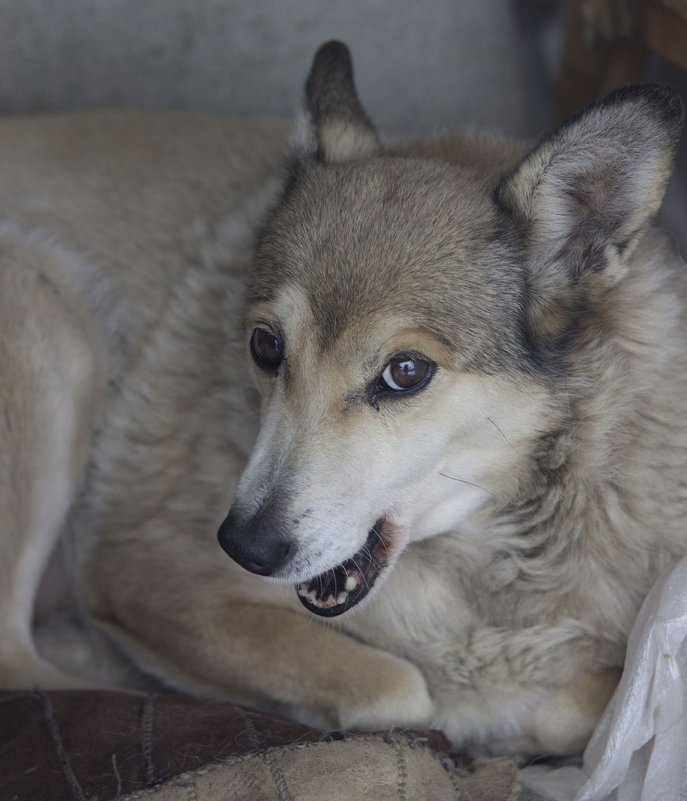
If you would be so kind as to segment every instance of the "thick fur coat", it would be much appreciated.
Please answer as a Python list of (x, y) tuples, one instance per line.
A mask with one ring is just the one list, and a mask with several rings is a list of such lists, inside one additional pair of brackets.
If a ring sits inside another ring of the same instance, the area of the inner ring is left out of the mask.
[(681, 124), (681, 106), (672, 91), (658, 86), (628, 87), (594, 105), (532, 148), (487, 137), (452, 137), (384, 150), (357, 98), (347, 49), (333, 42), (319, 50), (306, 88), (307, 110), (281, 164), (289, 127), (285, 123), (165, 114), (92, 114), (2, 121), (0, 246), (0, 521), (0, 682), (6, 687), (83, 685), (61, 650), (40, 655), (32, 632), (32, 611), (46, 563), (58, 538), (67, 543), (77, 607), (143, 670), (185, 690), (266, 706), (317, 725), (335, 727), (435, 726), (459, 744), (480, 743), (494, 750), (569, 753), (581, 750), (617, 681), (629, 628), (652, 581), (687, 548), (687, 350), (685, 270), (668, 236), (649, 227), (669, 179)]

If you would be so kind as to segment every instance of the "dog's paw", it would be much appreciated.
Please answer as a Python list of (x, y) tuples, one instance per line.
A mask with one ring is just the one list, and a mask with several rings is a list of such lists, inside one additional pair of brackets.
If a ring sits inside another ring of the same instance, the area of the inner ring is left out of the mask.
[(392, 655), (381, 652), (374, 668), (374, 675), (362, 676), (362, 682), (356, 685), (357, 694), (351, 697), (348, 693), (339, 706), (339, 727), (343, 729), (364, 730), (382, 730), (394, 727), (423, 729), (428, 728), (435, 714), (435, 705), (431, 697), (424, 677), (418, 668), (408, 661)]

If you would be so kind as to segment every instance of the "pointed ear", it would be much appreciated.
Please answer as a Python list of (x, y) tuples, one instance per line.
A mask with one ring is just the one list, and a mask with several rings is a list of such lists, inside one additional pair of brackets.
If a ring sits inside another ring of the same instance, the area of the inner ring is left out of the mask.
[(346, 45), (337, 41), (331, 41), (322, 45), (316, 53), (306, 84), (306, 106), (304, 118), (299, 120), (293, 144), (295, 158), (313, 157), (322, 162), (340, 163), (377, 155), (381, 150), (377, 135), (357, 96), (354, 82), (351, 55)]
[(563, 328), (581, 299), (593, 300), (593, 295), (618, 282), (625, 273), (630, 253), (662, 201), (673, 166), (682, 123), (682, 105), (677, 93), (665, 86), (647, 84), (620, 89), (591, 106), (543, 141), (513, 172), (502, 179), (495, 192), (496, 202), (512, 220), (524, 244), (528, 264), (531, 299), (530, 320), (537, 333), (553, 335)]

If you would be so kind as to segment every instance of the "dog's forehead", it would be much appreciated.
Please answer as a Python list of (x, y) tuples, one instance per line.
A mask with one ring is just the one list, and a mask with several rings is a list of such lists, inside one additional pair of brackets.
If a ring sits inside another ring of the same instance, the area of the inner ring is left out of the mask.
[(496, 213), (484, 182), (476, 173), (438, 162), (386, 157), (359, 165), (313, 166), (296, 180), (262, 236), (253, 283), (253, 299), (270, 300), (283, 285), (300, 286), (307, 297), (322, 346), (335, 341), (341, 333), (380, 315), (392, 316), (432, 333), (436, 338), (466, 353), (493, 344), (496, 327), (504, 333), (504, 314), (517, 315), (516, 277), (504, 262), (496, 224)]
[[(298, 283), (281, 284), (274, 299), (267, 306), (259, 304), (252, 309), (257, 319), (274, 319), (289, 344), (291, 366), (308, 369), (325, 365), (351, 371), (351, 374), (377, 370), (380, 361), (397, 352), (417, 349), (438, 361), (450, 363), (450, 346), (425, 329), (409, 325), (407, 318), (387, 313), (382, 310), (377, 314), (357, 315), (331, 339), (322, 341), (310, 298)], [(294, 354), (292, 342), (298, 343)]]

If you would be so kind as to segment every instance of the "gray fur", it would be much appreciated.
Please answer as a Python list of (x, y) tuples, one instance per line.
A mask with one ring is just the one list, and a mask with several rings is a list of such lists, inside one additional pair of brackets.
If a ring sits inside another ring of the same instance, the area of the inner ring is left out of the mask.
[[(581, 750), (617, 681), (628, 631), (644, 596), (660, 571), (687, 551), (685, 270), (665, 235), (650, 228), (670, 172), (681, 114), (672, 92), (656, 87), (634, 87), (594, 106), (533, 149), (487, 137), (449, 137), (383, 151), (355, 94), (347, 51), (331, 43), (317, 55), (308, 87), (309, 114), (289, 157), (289, 184), (280, 197), (273, 180), (287, 133), (282, 123), (162, 115), (85, 115), (2, 121), (0, 183), (6, 191), (0, 270), (3, 340), (16, 343), (0, 351), (0, 571), (0, 680), (4, 686), (73, 686), (114, 677), (96, 665), (84, 679), (60, 652), (39, 655), (29, 627), (31, 597), (60, 531), (77, 545), (75, 588), (91, 622), (144, 670), (174, 687), (279, 709), (317, 727), (438, 726), (457, 744), (480, 744), (493, 750), (568, 753)], [(332, 626), (321, 626), (298, 602), (292, 583), (320, 574), (354, 554), (379, 518), (385, 519), (389, 564), (366, 600)], [(249, 574), (224, 556), (214, 533), (233, 500), (248, 531), (264, 509), (294, 549), (275, 582)], [(371, 402), (370, 388), (395, 352), (419, 352), (438, 365), (430, 383), (418, 394)], [(284, 338), (286, 359), (276, 378), (250, 366), (247, 342), (253, 324), (272, 325)], [(260, 238), (252, 270), (253, 237)]]

